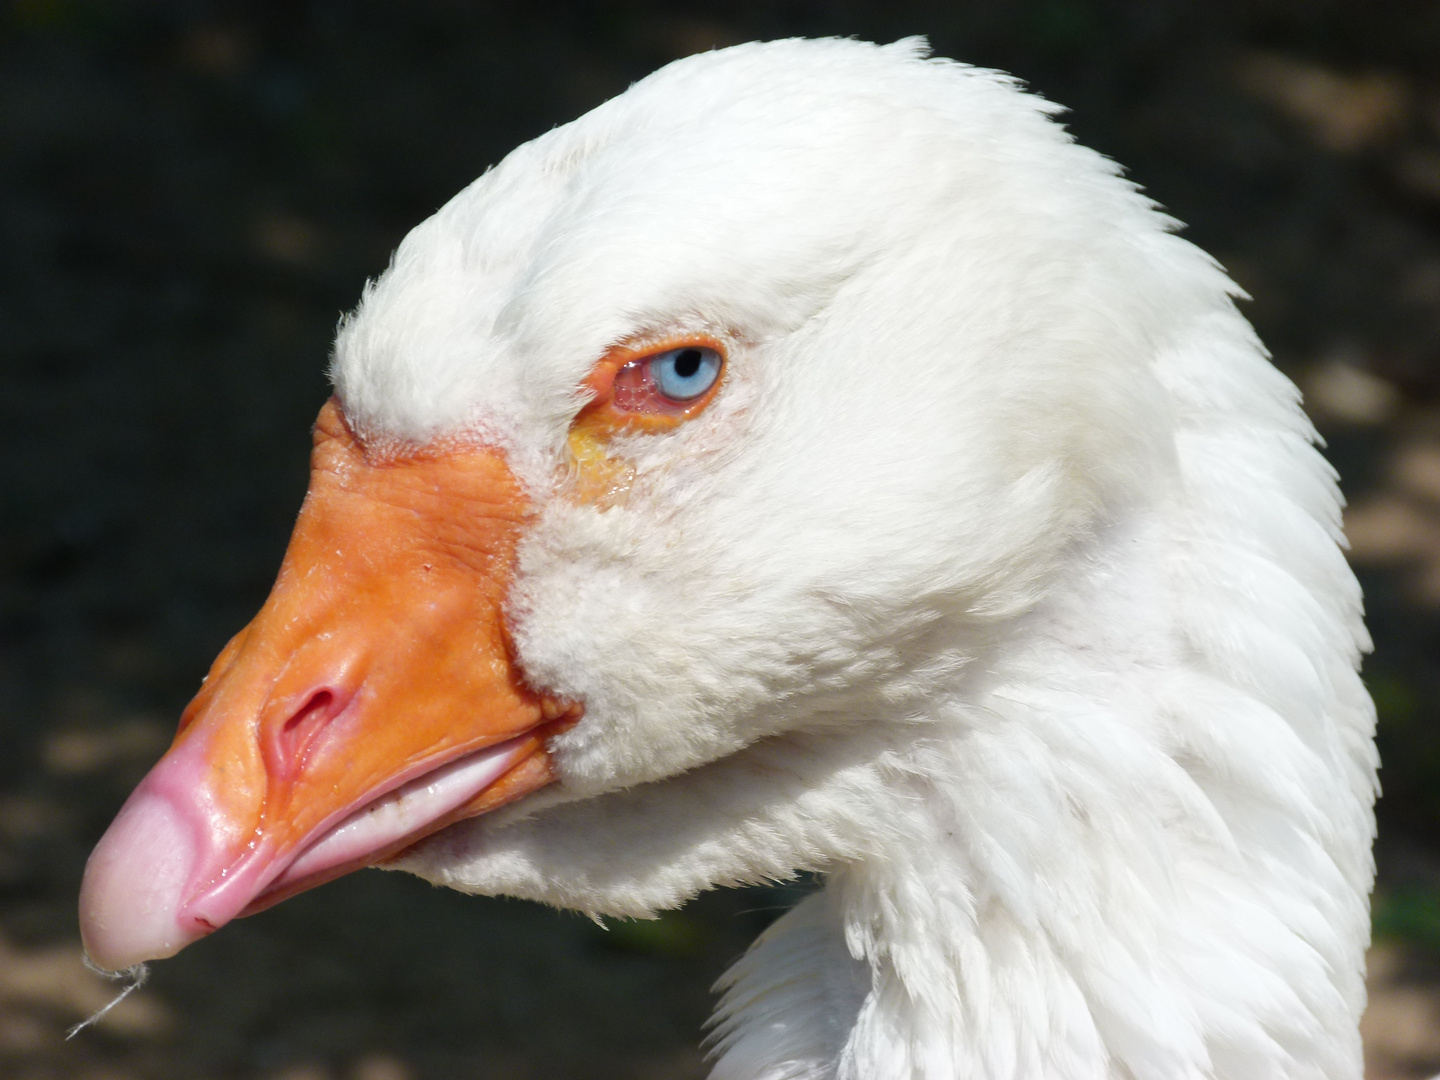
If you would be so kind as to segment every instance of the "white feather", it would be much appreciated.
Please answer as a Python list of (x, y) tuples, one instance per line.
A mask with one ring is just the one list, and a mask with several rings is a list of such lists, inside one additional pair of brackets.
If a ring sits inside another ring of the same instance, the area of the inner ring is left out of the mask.
[[(1337, 546), (1340, 497), (1292, 388), (1233, 307), (1234, 284), (1101, 157), (1071, 142), (1047, 105), (999, 74), (927, 58), (916, 40), (884, 47), (842, 40), (747, 45), (676, 62), (590, 114), (519, 149), (413, 232), (338, 336), (333, 371), (346, 414), (370, 443), (419, 443), (466, 431), (501, 443), (537, 504), (509, 610), (519, 661), (533, 685), (585, 702), (586, 718), (551, 747), (561, 782), (515, 808), (447, 830), (407, 857), (405, 867), (447, 885), (616, 915), (647, 915), (712, 886), (824, 870), (828, 887), (780, 920), (725, 981), (715, 1078), (1358, 1078), (1374, 788), (1373, 711), (1355, 671), (1366, 639), (1358, 590)], [(709, 411), (673, 433), (622, 440), (637, 477), (621, 506), (576, 505), (559, 483), (580, 380), (615, 341), (699, 329), (731, 341), (727, 383)]]

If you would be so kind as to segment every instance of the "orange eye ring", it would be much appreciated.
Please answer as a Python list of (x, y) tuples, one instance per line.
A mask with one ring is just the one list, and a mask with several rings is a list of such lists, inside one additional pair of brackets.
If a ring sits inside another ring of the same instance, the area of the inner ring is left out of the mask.
[[(577, 417), (573, 428), (601, 438), (624, 431), (658, 432), (672, 429), (702, 411), (713, 398), (724, 381), (727, 362), (726, 344), (712, 335), (687, 334), (616, 346), (606, 353), (582, 384), (595, 395)], [(711, 384), (692, 398), (680, 399), (668, 396), (659, 391), (648, 368), (649, 362), (675, 351), (688, 349), (707, 351), (718, 356), (719, 370)]]

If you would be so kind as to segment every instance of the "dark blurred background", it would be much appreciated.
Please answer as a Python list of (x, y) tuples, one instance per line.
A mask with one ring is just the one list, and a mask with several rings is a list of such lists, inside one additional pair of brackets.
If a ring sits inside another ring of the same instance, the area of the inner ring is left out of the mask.
[(1379, 706), (1385, 766), (1369, 1036), (1371, 1079), (1428, 1076), (1440, 1069), (1440, 233), (1440, 2), (1309, 0), (950, 0), (525, 4), (360, 0), (255, 3), (4, 0), (0, 7), (0, 1074), (13, 1078), (349, 1080), (704, 1076), (698, 1044), (712, 980), (794, 895), (796, 887), (712, 894), (666, 919), (601, 930), (580, 918), (513, 902), (467, 899), (398, 875), (360, 873), (236, 925), (156, 967), (149, 987), (69, 1044), (62, 1029), (105, 1002), (112, 988), (80, 967), (73, 905), (85, 854), (158, 752), (216, 651), (262, 602), (304, 489), (310, 422), (327, 394), (323, 369), (334, 324), (405, 232), (513, 146), (581, 113), (672, 58), (752, 38), (842, 34), (884, 41), (923, 32), (939, 54), (1009, 70), (1070, 110), (1077, 137), (1119, 160), (1254, 297), (1246, 312), (1305, 395), (1351, 498), (1349, 524), (1377, 647), (1365, 674)]

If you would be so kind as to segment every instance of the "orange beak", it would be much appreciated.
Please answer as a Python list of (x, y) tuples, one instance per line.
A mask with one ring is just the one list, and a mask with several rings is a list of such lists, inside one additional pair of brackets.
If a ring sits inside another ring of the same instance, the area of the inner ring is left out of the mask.
[(542, 698), (524, 686), (510, 658), (502, 611), (528, 503), (499, 452), (481, 447), (427, 451), (391, 461), (370, 461), (333, 400), (323, 408), (316, 424), (310, 486), (275, 586), (258, 616), (225, 647), (183, 717), (173, 746), (134, 792), (89, 859), (81, 892), (81, 929), (88, 955), (103, 968), (116, 969), (171, 954), (224, 923), (357, 868), (384, 860), (450, 823), (508, 803), (552, 780), (544, 739), (575, 720), (579, 711)]

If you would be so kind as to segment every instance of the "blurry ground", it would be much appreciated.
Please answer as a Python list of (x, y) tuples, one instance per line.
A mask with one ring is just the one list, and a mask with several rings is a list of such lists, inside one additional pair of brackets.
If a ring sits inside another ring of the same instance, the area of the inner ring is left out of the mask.
[(79, 967), (73, 904), (85, 853), (158, 751), (217, 648), (254, 612), (268, 587), (304, 485), (309, 423), (326, 394), (322, 371), (332, 325), (406, 230), (513, 145), (593, 105), (665, 60), (728, 41), (793, 34), (930, 35), (940, 53), (1012, 70), (1072, 110), (1076, 133), (1125, 164), (1256, 297), (1248, 311), (1283, 367), (1302, 384), (1353, 502), (1349, 525), (1378, 649), (1366, 673), (1379, 704), (1386, 766), (1369, 1038), (1372, 1080), (1430, 1076), (1440, 1065), (1440, 304), (1440, 4), (1317, 0), (927, 2), (581, 3), (551, 7), (452, 2), (101, 3), (95, 0), (5, 0), (0, 5), (0, 858), (0, 1075), (13, 1078), (351, 1080), (489, 1077), (698, 1077), (707, 985), (788, 897), (763, 891), (715, 894), (664, 921), (603, 931), (580, 919), (516, 903), (465, 899), (392, 874), (358, 874), (235, 926), (156, 967), (152, 982), (95, 1030), (62, 1044), (62, 1029), (105, 1001), (110, 989)]

